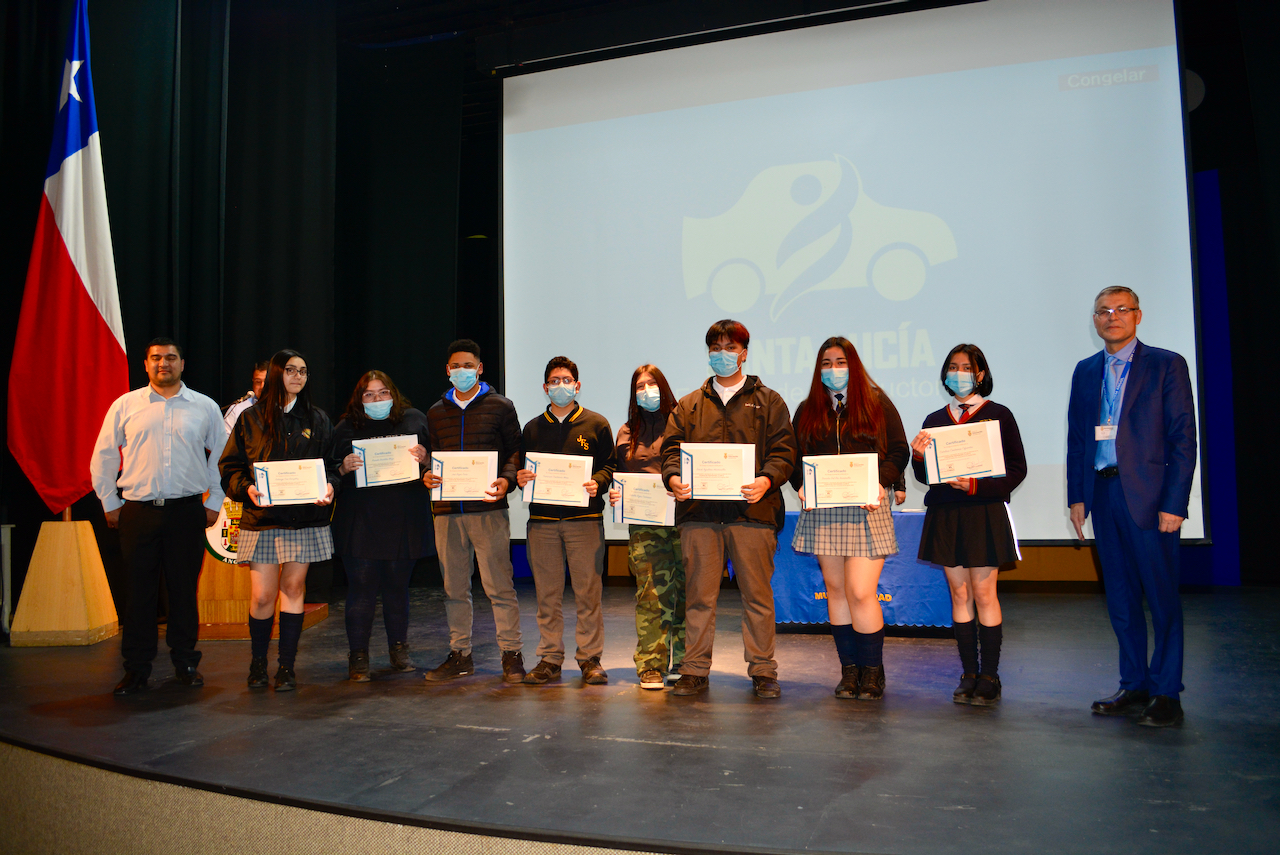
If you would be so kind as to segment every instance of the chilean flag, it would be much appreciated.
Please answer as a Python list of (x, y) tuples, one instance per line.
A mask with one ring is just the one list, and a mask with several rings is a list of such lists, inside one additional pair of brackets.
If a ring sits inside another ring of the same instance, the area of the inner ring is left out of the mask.
[(58, 111), (10, 371), (8, 405), (8, 445), (15, 458), (52, 512), (60, 512), (92, 490), (89, 464), (100, 426), (111, 403), (128, 390), (128, 369), (109, 225), (98, 128), (91, 84), (87, 0), (78, 0), (67, 44)]

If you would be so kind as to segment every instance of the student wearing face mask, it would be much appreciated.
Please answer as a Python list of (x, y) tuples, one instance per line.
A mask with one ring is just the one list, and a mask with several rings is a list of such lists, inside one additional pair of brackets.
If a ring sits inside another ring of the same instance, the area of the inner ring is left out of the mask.
[[(516, 487), (516, 473), (523, 455), (521, 429), (513, 403), (481, 379), (484, 372), (480, 346), (471, 339), (460, 339), (448, 345), (445, 370), (451, 386), (427, 412), (433, 451), (495, 451), (497, 456), (498, 475), (480, 501), (433, 501), (435, 539), (445, 591), (450, 651), (443, 662), (424, 676), (428, 683), (439, 683), (475, 673), (472, 645), (472, 575), (476, 564), (486, 596), (492, 606), (504, 683), (520, 683), (525, 676), (519, 610), (511, 563), (508, 494)], [(423, 480), (428, 489), (440, 486), (442, 481), (429, 470)]]
[(270, 505), (257, 489), (253, 464), (259, 461), (329, 459), (333, 432), (327, 413), (311, 404), (308, 386), (308, 367), (302, 354), (286, 348), (271, 358), (261, 400), (241, 414), (218, 463), (225, 495), (244, 504), (238, 546), (240, 559), (249, 562), (251, 587), (249, 621), (252, 656), (248, 678), (249, 688), (267, 687), (267, 657), (277, 600), (280, 608), (278, 666), (273, 682), (276, 692), (296, 689), (295, 660), (303, 625), (306, 574), (311, 563), (330, 559), (334, 548), (329, 524), (334, 491), (340, 480), (333, 466), (327, 465), (327, 493), (311, 505)]
[[(636, 604), (637, 650), (634, 657), (641, 688), (660, 691), (669, 675), (676, 674), (684, 656), (685, 634), (685, 578), (679, 531), (675, 526), (647, 525), (629, 525), (628, 565), (637, 583)], [(661, 439), (669, 415), (677, 402), (662, 371), (654, 364), (643, 364), (633, 372), (627, 422), (620, 427), (616, 441), (618, 472), (661, 474)], [(621, 498), (619, 489), (610, 489), (610, 505), (616, 505)]]
[(953, 693), (953, 702), (981, 706), (996, 704), (1002, 695), (998, 668), (1002, 643), (1002, 615), (995, 585), (1000, 568), (1011, 569), (1019, 554), (1007, 504), (1014, 489), (1024, 480), (1027, 472), (1025, 453), (1016, 421), (1010, 409), (986, 398), (994, 387), (986, 357), (976, 345), (963, 343), (952, 348), (940, 369), (942, 385), (954, 396), (951, 404), (925, 417), (922, 429), (911, 442), (913, 471), (918, 482), (928, 484), (924, 456), (930, 444), (929, 428), (984, 421), (998, 421), (1005, 462), (1006, 476), (980, 479), (964, 478), (930, 486), (924, 500), (927, 510), (918, 551), (918, 559), (943, 566), (952, 598), (953, 625), (962, 667), (961, 681)]
[(356, 473), (365, 463), (353, 447), (353, 441), (392, 436), (416, 436), (416, 442), (408, 451), (421, 466), (428, 460), (430, 444), (426, 415), (412, 406), (385, 372), (371, 369), (358, 380), (342, 419), (335, 428), (330, 462), (342, 478), (342, 498), (336, 507), (332, 528), (334, 542), (347, 576), (345, 623), (349, 646), (349, 679), (354, 682), (370, 681), (369, 646), (377, 597), (381, 594), (391, 669), (406, 672), (414, 670), (407, 640), (409, 579), (417, 560), (430, 554), (432, 545), (430, 493), (421, 480), (395, 484), (358, 487)]
[[(541, 634), (537, 650), (539, 661), (524, 678), (525, 684), (542, 684), (560, 679), (565, 650), (563, 635), (563, 599), (566, 563), (574, 592), (576, 615), (576, 659), (584, 684), (605, 684), (609, 678), (601, 663), (604, 641), (601, 599), (605, 552), (603, 520), (604, 497), (612, 481), (616, 463), (612, 432), (606, 418), (581, 406), (576, 400), (581, 388), (576, 364), (563, 355), (552, 358), (545, 367), (543, 391), (551, 401), (546, 410), (526, 424), (523, 433), (524, 451), (590, 457), (586, 470), (591, 473), (583, 485), (589, 500), (586, 508), (530, 502), (527, 529), (527, 551), (537, 596), (537, 622)], [(517, 473), (517, 484), (522, 488), (536, 477), (527, 461)]]
[[(878, 582), (886, 557), (899, 552), (891, 514), (892, 492), (909, 459), (909, 449), (899, 414), (887, 396), (869, 377), (852, 342), (836, 335), (820, 346), (808, 397), (797, 408), (794, 422), (801, 460), (805, 455), (878, 454), (878, 493), (874, 504), (802, 510), (791, 545), (796, 552), (816, 555), (824, 579), (831, 632), (841, 667), (841, 678), (833, 693), (841, 699), (880, 700), (886, 684), (883, 662), (884, 622), (878, 598)], [(803, 468), (798, 466), (790, 481), (803, 498)]]

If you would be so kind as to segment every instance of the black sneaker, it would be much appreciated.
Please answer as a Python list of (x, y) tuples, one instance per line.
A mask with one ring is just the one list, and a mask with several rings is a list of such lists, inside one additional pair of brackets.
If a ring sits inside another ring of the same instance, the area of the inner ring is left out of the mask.
[(969, 703), (975, 706), (992, 706), (1001, 699), (1001, 683), (998, 677), (983, 675), (979, 675), (973, 696)]
[(521, 650), (503, 651), (502, 656), (503, 682), (515, 684), (523, 682), (526, 674)]
[(297, 685), (295, 673), (292, 668), (281, 665), (274, 676), (274, 690), (278, 692), (291, 691), (295, 689)]
[(267, 659), (259, 657), (253, 657), (251, 661), (250, 669), (247, 681), (248, 688), (266, 688), (269, 683), (267, 671)]
[(391, 668), (397, 671), (404, 672), (410, 672), (416, 670), (416, 665), (411, 659), (409, 655), (409, 646), (407, 642), (397, 642), (389, 646), (389, 657)]
[(709, 679), (707, 676), (687, 675), (681, 675), (679, 679), (672, 690), (672, 694), (676, 696), (692, 696), (698, 694), (707, 690), (709, 686)]
[(524, 676), (523, 683), (534, 685), (544, 684), (553, 680), (558, 680), (561, 675), (562, 666), (542, 658), (535, 667)]
[(368, 650), (352, 650), (349, 654), (349, 681), (359, 683), (370, 682), (369, 663)]
[(426, 672), (424, 677), (427, 682), (441, 682), (463, 676), (472, 675), (474, 671), (473, 657), (470, 653), (465, 655), (460, 651), (452, 649), (445, 660), (436, 668)]
[(883, 665), (878, 666), (863, 666), (861, 669), (857, 699), (862, 700), (879, 700), (883, 698), (885, 683), (885, 674)]
[(977, 675), (973, 674), (962, 674), (959, 684), (953, 692), (953, 702), (959, 704), (971, 704), (978, 681)]
[(592, 685), (598, 685), (607, 684), (608, 680), (607, 672), (603, 669), (598, 656), (578, 663), (582, 674), (582, 679), (584, 683)]
[(860, 669), (856, 664), (842, 666), (842, 678), (835, 688), (834, 693), (835, 697), (843, 699), (852, 699), (857, 698)]

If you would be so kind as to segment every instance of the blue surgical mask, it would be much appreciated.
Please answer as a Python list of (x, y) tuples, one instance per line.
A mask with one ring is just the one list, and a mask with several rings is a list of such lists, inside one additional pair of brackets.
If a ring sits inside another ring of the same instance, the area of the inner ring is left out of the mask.
[(576, 391), (575, 384), (562, 384), (549, 387), (548, 395), (552, 403), (558, 407), (565, 407), (575, 399), (576, 395)]
[(842, 368), (825, 368), (821, 370), (821, 380), (825, 387), (835, 392), (841, 392), (847, 387), (848, 381), (849, 369), (846, 367)]
[(656, 412), (659, 408), (661, 401), (661, 394), (657, 386), (647, 386), (641, 391), (636, 392), (636, 399), (637, 405), (649, 412)]
[(966, 397), (973, 392), (975, 387), (974, 376), (971, 372), (947, 372), (945, 385), (952, 394), (959, 398)]
[(387, 418), (391, 412), (393, 401), (389, 399), (385, 400), (365, 403), (363, 405), (366, 415), (373, 420), (383, 420)]
[(720, 377), (730, 377), (738, 371), (738, 353), (725, 350), (709, 352), (709, 364), (713, 371)]
[(478, 377), (476, 369), (466, 368), (454, 368), (449, 373), (449, 380), (457, 391), (465, 393), (469, 391), (475, 386)]

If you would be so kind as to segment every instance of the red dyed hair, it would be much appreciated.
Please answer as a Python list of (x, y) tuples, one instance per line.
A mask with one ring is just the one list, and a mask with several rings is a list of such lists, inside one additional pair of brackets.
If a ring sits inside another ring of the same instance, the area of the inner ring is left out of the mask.
[(846, 416), (841, 423), (841, 437), (849, 442), (861, 441), (875, 445), (883, 453), (886, 449), (884, 409), (876, 386), (869, 376), (852, 342), (842, 336), (834, 336), (824, 341), (818, 351), (809, 394), (797, 409), (794, 421), (796, 432), (802, 443), (808, 446), (835, 430), (835, 416), (828, 391), (821, 379), (822, 358), (828, 349), (835, 347), (843, 351), (848, 362), (849, 374), (848, 385), (844, 391)]

